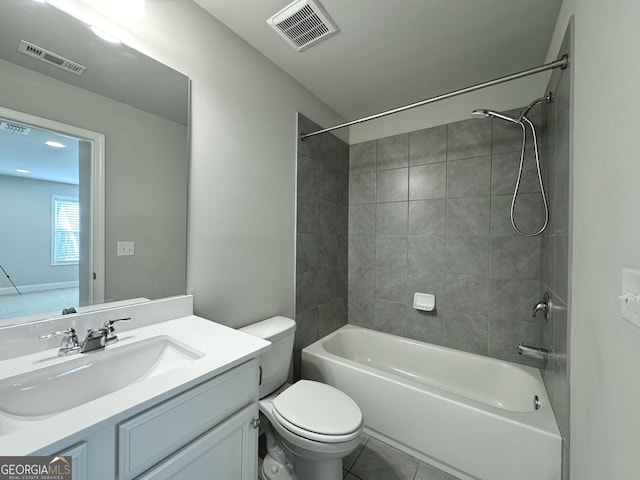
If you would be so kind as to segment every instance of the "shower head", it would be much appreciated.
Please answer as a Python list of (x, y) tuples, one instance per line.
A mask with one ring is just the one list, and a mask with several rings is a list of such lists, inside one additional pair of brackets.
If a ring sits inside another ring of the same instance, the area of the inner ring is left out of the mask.
[(489, 115), (488, 110), (484, 109), (476, 109), (474, 110), (473, 110), (471, 115), (475, 118), (485, 118), (489, 117)]
[(472, 116), (476, 118), (483, 118), (494, 117), (499, 118), (503, 120), (518, 124), (522, 122), (518, 119), (516, 119), (503, 114), (492, 110), (482, 109), (477, 109), (472, 112)]

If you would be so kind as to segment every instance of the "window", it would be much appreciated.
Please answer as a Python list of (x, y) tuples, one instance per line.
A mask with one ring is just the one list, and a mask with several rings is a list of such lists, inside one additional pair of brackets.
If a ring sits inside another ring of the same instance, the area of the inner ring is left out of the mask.
[(62, 265), (75, 264), (79, 263), (80, 254), (80, 228), (79, 205), (78, 198), (54, 195), (52, 199), (53, 213), (52, 257), (52, 265)]

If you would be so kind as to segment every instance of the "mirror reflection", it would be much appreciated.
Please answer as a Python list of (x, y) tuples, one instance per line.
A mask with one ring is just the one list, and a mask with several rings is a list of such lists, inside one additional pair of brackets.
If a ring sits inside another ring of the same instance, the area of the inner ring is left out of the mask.
[[(3, 0), (0, 4), (0, 68), (3, 86), (0, 90), (0, 113), (16, 112), (17, 118), (0, 114), (0, 132), (0, 220), (3, 226), (0, 247), (0, 326), (32, 320), (49, 313), (59, 314), (65, 308), (132, 299), (150, 299), (185, 293), (188, 144), (189, 78), (123, 45), (105, 42), (79, 21), (46, 4), (27, 0)], [(30, 124), (22, 118), (38, 118), (55, 127)], [(64, 128), (91, 133), (74, 136)], [(91, 135), (103, 139), (102, 155), (99, 141), (92, 142)], [(46, 145), (47, 140), (65, 147)]]

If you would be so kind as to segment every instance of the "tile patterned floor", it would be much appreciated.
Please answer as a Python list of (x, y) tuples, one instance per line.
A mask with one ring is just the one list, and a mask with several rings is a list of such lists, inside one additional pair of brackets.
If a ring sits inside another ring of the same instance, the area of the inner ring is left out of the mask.
[(377, 439), (364, 435), (363, 440), (358, 448), (343, 460), (344, 480), (460, 480), (455, 477), (444, 472), (388, 445)]

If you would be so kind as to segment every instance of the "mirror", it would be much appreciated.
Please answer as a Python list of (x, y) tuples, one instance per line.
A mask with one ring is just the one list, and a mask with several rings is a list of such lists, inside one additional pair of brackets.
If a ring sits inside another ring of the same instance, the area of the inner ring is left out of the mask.
[[(30, 0), (1, 0), (0, 5), (0, 108), (17, 112), (102, 135), (104, 139), (104, 225), (98, 225), (95, 216), (89, 218), (90, 229), (104, 245), (103, 269), (85, 269), (88, 279), (96, 271), (102, 276), (88, 281), (103, 282), (104, 302), (152, 299), (181, 294), (186, 292), (186, 229), (188, 156), (189, 78), (124, 45), (108, 43), (94, 34), (87, 25), (47, 4)], [(29, 290), (34, 281), (22, 275), (23, 267), (11, 259), (17, 253), (0, 247), (0, 264), (7, 270), (6, 274), (0, 271), (0, 326), (19, 323), (50, 315), (70, 306), (63, 298), (55, 309), (44, 307), (26, 317), (2, 318), (3, 305), (10, 300), (13, 282), (20, 290)], [(118, 255), (118, 242), (128, 247), (133, 242), (133, 255)], [(1, 219), (3, 235), (11, 235), (8, 219)], [(29, 219), (18, 211), (12, 222), (26, 223)], [(21, 200), (12, 197), (0, 199), (5, 204), (20, 204)], [(12, 177), (0, 169), (0, 176), (6, 181)]]

